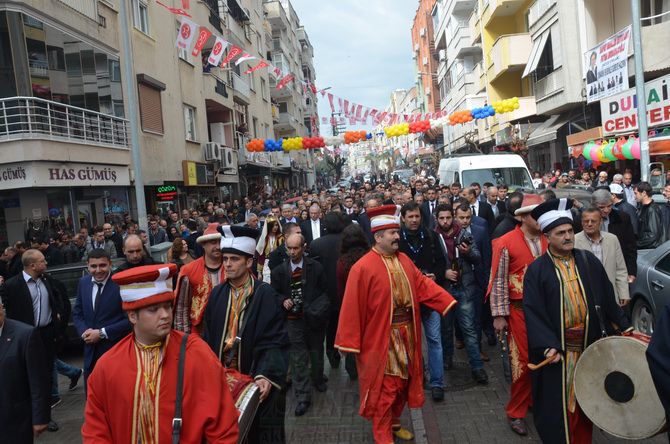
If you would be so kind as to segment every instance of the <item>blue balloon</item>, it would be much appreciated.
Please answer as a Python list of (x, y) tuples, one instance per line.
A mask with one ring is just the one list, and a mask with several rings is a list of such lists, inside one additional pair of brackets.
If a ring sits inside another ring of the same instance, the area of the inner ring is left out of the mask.
[(373, 136), (372, 133), (367, 133), (366, 135), (366, 139), (368, 140), (372, 139)]

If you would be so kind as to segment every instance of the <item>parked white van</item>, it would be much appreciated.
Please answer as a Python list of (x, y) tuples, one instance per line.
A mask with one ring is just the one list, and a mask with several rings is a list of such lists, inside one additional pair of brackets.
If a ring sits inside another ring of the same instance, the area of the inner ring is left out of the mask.
[(475, 181), (481, 185), (486, 182), (490, 182), (496, 185), (507, 184), (511, 191), (519, 188), (534, 189), (530, 173), (523, 159), (518, 154), (463, 154), (441, 159), (439, 166), (438, 173), (441, 185), (458, 182), (465, 188)]

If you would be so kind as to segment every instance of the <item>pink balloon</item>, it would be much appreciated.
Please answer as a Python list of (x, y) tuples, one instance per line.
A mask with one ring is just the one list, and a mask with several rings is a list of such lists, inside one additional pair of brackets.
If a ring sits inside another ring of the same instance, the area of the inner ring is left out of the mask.
[(641, 149), (639, 139), (638, 137), (633, 143), (631, 147), (631, 152), (632, 154), (634, 159), (638, 159), (638, 161), (641, 157)]
[(593, 161), (599, 161), (598, 152), (600, 145), (599, 143), (596, 143), (592, 145), (589, 150), (590, 157), (592, 160)]

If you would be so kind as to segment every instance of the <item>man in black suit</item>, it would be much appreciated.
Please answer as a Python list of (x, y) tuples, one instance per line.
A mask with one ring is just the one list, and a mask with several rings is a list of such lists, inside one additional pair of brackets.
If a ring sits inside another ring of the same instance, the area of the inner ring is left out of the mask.
[(110, 279), (111, 271), (111, 259), (108, 253), (102, 249), (95, 249), (90, 252), (87, 259), (87, 267), (90, 275), (81, 278), (78, 285), (76, 300), (73, 312), (73, 321), (78, 333), (84, 342), (84, 380), (87, 380), (99, 358), (132, 330), (132, 326), (122, 308), (119, 286)]
[(491, 206), (486, 203), (480, 202), (477, 198), (477, 194), (475, 188), (469, 187), (464, 190), (464, 192), (467, 202), (472, 212), (473, 217), (477, 216), (483, 219), (487, 222), (487, 229), (490, 234), (495, 226), (495, 218)]
[(279, 219), (280, 224), (282, 228), (288, 223), (299, 223), (298, 219), (294, 215), (294, 206), (290, 204), (283, 204), (281, 208), (281, 216)]
[[(270, 253), (268, 260), (268, 265), (271, 271), (275, 268), (283, 263), (288, 260), (288, 256), (285, 243), (283, 243)], [(287, 239), (290, 235), (295, 233), (302, 234), (301, 226), (296, 223), (287, 223), (283, 228), (284, 239)]]
[(598, 79), (597, 70), (597, 54), (595, 51), (590, 54), (589, 61), (589, 65), (586, 77), (587, 84), (595, 83)]
[(151, 265), (156, 263), (152, 257), (146, 254), (142, 240), (138, 235), (132, 234), (134, 235), (129, 235), (124, 239), (123, 246), (123, 250), (126, 260), (113, 271), (114, 274), (128, 269), (144, 265)]
[(290, 343), (290, 361), (294, 391), (297, 403), (294, 415), (301, 416), (305, 414), (311, 403), (311, 385), (319, 392), (326, 392), (327, 386), (323, 377), (323, 345), (330, 304), (327, 292), (326, 276), (320, 263), (304, 255), (306, 246), (305, 239), (302, 235), (294, 234), (286, 239), (286, 247), (290, 259), (272, 271), (271, 282), (274, 289), (280, 296), (287, 320), (286, 324)]
[(432, 231), (435, 227), (436, 221), (435, 222), (434, 211), (438, 204), (437, 197), (437, 193), (435, 187), (429, 187), (426, 193), (426, 201), (421, 204), (421, 212), (422, 224), (427, 228)]
[(306, 240), (308, 248), (313, 240), (317, 239), (323, 235), (325, 235), (325, 228), (321, 222), (321, 209), (318, 203), (314, 202), (309, 208), (309, 219), (301, 223), (301, 227), (302, 233)]
[(340, 249), (342, 236), (342, 232), (347, 225), (351, 223), (343, 213), (329, 212), (324, 217), (324, 223), (327, 234), (318, 239), (314, 240), (310, 246), (310, 257), (318, 261), (322, 266), (325, 271), (328, 295), (330, 300), (330, 313), (326, 335), (326, 354), (332, 368), (339, 368), (340, 356), (339, 351), (334, 348), (334, 342), (339, 320), (339, 313), (342, 301), (337, 299), (337, 279), (336, 274), (337, 262), (340, 256)]
[(375, 241), (374, 240), (371, 230), (371, 223), (366, 211), (375, 208), (379, 206), (379, 201), (375, 198), (369, 198), (366, 202), (364, 206), (365, 211), (360, 212), (358, 216), (357, 220), (359, 224), (368, 238), (371, 244)]
[[(64, 300), (68, 300), (63, 285), (55, 279), (45, 273), (47, 263), (42, 253), (36, 249), (28, 249), (22, 256), (23, 269), (22, 273), (8, 280), (0, 289), (0, 296), (4, 303), (7, 317), (35, 327), (37, 333), (42, 340), (45, 352), (45, 366), (48, 371), (44, 382), (50, 388), (52, 381), (52, 372), (56, 356), (57, 340), (67, 326), (68, 319), (65, 313), (65, 305)], [(53, 421), (49, 424), (50, 430), (58, 430), (58, 425)]]
[(51, 371), (46, 362), (44, 348), (39, 332), (31, 326), (12, 319), (6, 319), (4, 306), (0, 298), (0, 443), (30, 443), (46, 429), (50, 419), (49, 396), (50, 385), (49, 380)]

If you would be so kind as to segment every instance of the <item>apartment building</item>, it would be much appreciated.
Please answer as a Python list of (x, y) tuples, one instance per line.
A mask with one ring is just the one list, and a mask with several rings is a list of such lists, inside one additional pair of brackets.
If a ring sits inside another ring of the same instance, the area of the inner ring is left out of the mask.
[[(268, 57), (276, 67), (286, 74), (291, 73), (295, 75), (295, 79), (283, 88), (279, 89), (275, 87), (278, 79), (270, 78), (271, 96), (277, 108), (275, 113), (274, 134), (275, 139), (294, 137), (308, 137), (312, 132), (312, 119), (315, 118), (318, 127), (318, 115), (316, 111), (316, 95), (303, 82), (315, 83), (315, 73), (313, 59), (313, 50), (307, 34), (290, 2), (286, 0), (264, 0), (263, 5), (266, 17), (270, 25), (272, 44), (268, 51)], [(315, 180), (313, 152), (305, 151), (294, 151), (288, 154), (276, 154), (280, 168), (273, 179), (275, 186), (294, 188), (313, 185)]]
[[(485, 84), (480, 79), (482, 60), (481, 33), (474, 32), (470, 24), (471, 17), (476, 17), (477, 0), (456, 1), (452, 0), (437, 0), (431, 14), (435, 32), (435, 45), (438, 57), (437, 79), (440, 98), (440, 110), (450, 114), (461, 109), (470, 109), (483, 106), (486, 102)], [(477, 122), (454, 126), (445, 125), (443, 129), (446, 153), (454, 153), (466, 147), (466, 134), (472, 133), (477, 137)]]
[(434, 33), (435, 34), (434, 24), (431, 13), (437, 0), (420, 0), (413, 22), (411, 30), (411, 35), (413, 51), (413, 58), (416, 64), (416, 75), (417, 97), (420, 107), (422, 113), (433, 113), (439, 111), (440, 107), (440, 102), (439, 91), (437, 83), (437, 74), (438, 56), (435, 45)]
[(24, 239), (28, 224), (45, 231), (49, 228), (78, 228), (120, 218), (131, 206), (130, 189), (132, 178), (128, 170), (131, 160), (124, 96), (122, 92), (117, 19), (113, 5), (106, 2), (91, 2), (33, 0), (0, 4), (0, 99), (2, 109), (0, 123), (0, 245)]

